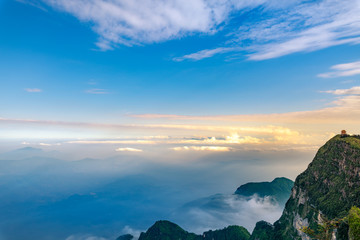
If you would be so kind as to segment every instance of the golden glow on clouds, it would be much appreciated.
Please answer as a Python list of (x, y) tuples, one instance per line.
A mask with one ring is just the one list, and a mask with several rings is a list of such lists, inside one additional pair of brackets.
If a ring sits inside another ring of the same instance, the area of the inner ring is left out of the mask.
[[(202, 116), (170, 115), (151, 114), (135, 115), (125, 120), (132, 123), (136, 120), (139, 124), (126, 124), (126, 122), (118, 124), (37, 120), (29, 119), (18, 119), (0, 118), (0, 126), (4, 126), (1, 138), (8, 136), (22, 138), (21, 141), (39, 136), (38, 132), (51, 134), (47, 136), (50, 140), (56, 130), (64, 135), (73, 133), (74, 128), (80, 135), (67, 138), (75, 140), (64, 140), (61, 144), (119, 144), (127, 146), (132, 145), (139, 145), (155, 147), (161, 147), (165, 149), (203, 151), (228, 151), (243, 148), (253, 149), (270, 148), (309, 149), (322, 145), (325, 141), (343, 129), (351, 133), (360, 133), (360, 85), (347, 89), (338, 89), (325, 91), (321, 94), (325, 93), (335, 95), (336, 99), (327, 106), (318, 110), (268, 114)], [(41, 140), (44, 146), (55, 145)], [(17, 129), (16, 135), (11, 129)], [(343, 70), (347, 67), (342, 66)]]
[(360, 86), (356, 86), (354, 87), (353, 87), (349, 89), (341, 89), (333, 90), (323, 91), (326, 93), (330, 93), (336, 95), (360, 95)]
[(114, 151), (121, 152), (143, 152), (143, 150), (134, 148), (127, 147), (125, 148), (118, 148)]
[(210, 144), (257, 144), (262, 142), (262, 140), (261, 139), (249, 136), (240, 137), (237, 133), (235, 133), (229, 136), (225, 136), (225, 138), (207, 137), (206, 137), (202, 139), (188, 139), (175, 142), (172, 143), (184, 143), (201, 144), (205, 144), (203, 143)]

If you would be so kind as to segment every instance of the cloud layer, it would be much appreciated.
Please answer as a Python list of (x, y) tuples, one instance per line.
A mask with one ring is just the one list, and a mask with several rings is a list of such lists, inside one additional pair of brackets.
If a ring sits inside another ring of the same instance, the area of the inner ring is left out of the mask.
[[(2, 138), (9, 136), (14, 137), (15, 130), (20, 136), (22, 142), (27, 142), (31, 139), (33, 144), (51, 147), (57, 146), (82, 145), (107, 146), (111, 147), (111, 154), (115, 149), (119, 152), (139, 152), (143, 151), (147, 153), (156, 150), (184, 152), (221, 152), (238, 151), (246, 147), (254, 149), (271, 148), (307, 149), (312, 151), (330, 137), (334, 135), (335, 128), (346, 129), (351, 133), (357, 133), (357, 127), (359, 123), (360, 113), (359, 107), (360, 101), (360, 86), (353, 86), (353, 88), (328, 90), (322, 92), (335, 95), (335, 99), (327, 104), (325, 108), (307, 111), (268, 114), (199, 116), (151, 114), (131, 115), (126, 116), (128, 122), (137, 122), (137, 124), (111, 123), (70, 122), (24, 119), (16, 119), (0, 118), (0, 124), (6, 126)], [(45, 141), (44, 139), (57, 139), (53, 134), (60, 131), (63, 141)], [(41, 131), (48, 135), (41, 136)], [(45, 130), (51, 128), (51, 133)]]
[(61, 11), (69, 12), (83, 22), (90, 22), (94, 31), (98, 34), (99, 38), (96, 44), (101, 50), (108, 50), (120, 45), (130, 46), (148, 44), (186, 37), (190, 35), (199, 34), (213, 35), (220, 34), (228, 39), (211, 49), (201, 49), (197, 52), (174, 58), (175, 62), (188, 59), (197, 60), (211, 57), (217, 54), (241, 51), (253, 60), (261, 60), (274, 58), (298, 52), (307, 52), (343, 44), (360, 44), (360, 5), (358, 0), (332, 0), (310, 1), (294, 0), (290, 1), (268, 0), (243, 1), (225, 0), (218, 1), (212, 0), (169, 0), (140, 0), (135, 2), (128, 0), (92, 0), (88, 1), (82, 0), (69, 1), (65, 0), (42, 0), (47, 4)]
[(251, 197), (247, 198), (234, 195), (228, 195), (218, 194), (210, 197), (197, 200), (187, 204), (173, 213), (174, 220), (186, 229), (201, 234), (201, 233), (210, 229), (220, 229), (235, 224), (246, 227), (251, 233), (257, 221), (264, 220), (273, 223), (281, 216), (283, 207), (270, 197), (266, 197), (262, 198), (255, 195)]
[(128, 46), (162, 41), (181, 37), (194, 32), (209, 33), (216, 31), (216, 27), (228, 17), (231, 5), (228, 1), (211, 1), (197, 0), (189, 1), (173, 0), (169, 1), (161, 0), (141, 0), (136, 2), (127, 0), (114, 0), (110, 1), (100, 0), (83, 1), (81, 0), (74, 1), (60, 0), (46, 0), (47, 3), (54, 7), (72, 14), (82, 21), (93, 23), (93, 29), (100, 37), (97, 46), (104, 50), (110, 49), (117, 44), (123, 44)]

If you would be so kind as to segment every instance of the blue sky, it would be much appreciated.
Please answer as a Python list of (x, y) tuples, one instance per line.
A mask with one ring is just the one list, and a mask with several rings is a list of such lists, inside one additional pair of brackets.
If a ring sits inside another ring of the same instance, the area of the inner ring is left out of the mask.
[[(340, 98), (356, 98), (358, 93), (335, 95), (325, 91), (356, 88), (359, 80), (357, 60), (359, 51), (360, 21), (357, 12), (360, 3), (354, 0), (342, 1), (276, 1), (254, 1), (249, 3), (228, 0), (220, 1), (207, 1), (201, 0), (185, 2), (173, 1), (100, 1), (24, 0), (12, 1), (4, 0), (0, 6), (1, 29), (0, 48), (0, 69), (1, 73), (0, 106), (4, 128), (9, 128), (13, 120), (25, 120), (75, 123), (120, 124), (190, 124), (186, 116), (219, 116), (244, 116), (253, 115), (256, 121), (249, 123), (230, 123), (239, 127), (274, 125), (291, 129), (299, 133), (312, 131), (317, 125), (304, 129), (304, 124), (286, 125), (281, 118), (267, 122), (256, 115), (316, 111), (321, 111), (333, 106), (340, 107), (334, 101)], [(330, 69), (337, 64), (354, 64), (350, 74), (342, 74), (346, 69)], [(29, 138), (34, 134), (22, 134), (11, 129), (6, 137)], [(324, 139), (338, 128), (331, 124), (325, 129), (320, 129)], [(19, 121), (23, 131), (34, 128), (29, 123)], [(216, 120), (210, 124), (228, 126), (229, 123)], [(205, 120), (197, 119), (196, 125), (209, 125)], [(40, 123), (36, 126), (47, 131), (48, 124)], [(140, 130), (131, 129), (127, 135), (133, 135)], [(227, 136), (230, 131), (226, 130), (216, 135)], [(318, 75), (336, 71), (335, 75)], [(204, 133), (191, 132), (188, 137)], [(86, 136), (70, 134), (69, 138)], [(170, 130), (164, 135), (177, 135)], [(104, 132), (101, 137), (113, 137)], [(148, 117), (155, 114), (161, 115), (154, 118)], [(357, 129), (349, 125), (352, 132)], [(235, 131), (242, 136), (248, 134)], [(176, 119), (167, 115), (177, 115)], [(340, 122), (334, 118), (333, 124)], [(142, 114), (149, 114), (145, 119)]]

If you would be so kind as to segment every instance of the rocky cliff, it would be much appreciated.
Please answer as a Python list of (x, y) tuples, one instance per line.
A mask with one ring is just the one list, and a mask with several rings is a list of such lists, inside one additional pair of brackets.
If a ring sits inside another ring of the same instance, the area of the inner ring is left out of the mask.
[[(284, 211), (280, 219), (274, 225), (274, 232), (268, 236), (256, 238), (262, 240), (268, 239), (285, 240), (299, 239), (306, 240), (311, 239), (299, 229), (303, 227), (309, 227), (317, 230), (317, 226), (327, 219), (343, 218), (347, 215), (352, 206), (360, 206), (360, 138), (348, 136), (344, 137), (337, 135), (331, 139), (322, 147), (318, 151), (314, 159), (305, 171), (297, 177), (289, 199), (286, 204)], [(341, 224), (339, 228), (333, 232), (333, 239), (348, 239), (346, 224)], [(261, 232), (263, 226), (257, 226), (253, 232)]]

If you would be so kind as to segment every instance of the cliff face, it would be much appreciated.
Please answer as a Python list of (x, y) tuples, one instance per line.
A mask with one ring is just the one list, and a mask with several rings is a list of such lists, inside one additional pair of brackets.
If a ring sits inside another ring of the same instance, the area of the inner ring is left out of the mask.
[[(279, 220), (274, 224), (275, 228), (274, 239), (301, 239), (306, 240), (311, 239), (306, 235), (299, 229), (307, 225), (316, 230), (318, 224), (322, 223), (322, 219), (328, 219), (341, 218), (347, 215), (352, 206), (360, 206), (360, 139), (353, 137), (347, 137), (343, 138), (338, 135), (331, 139), (322, 147), (318, 151), (313, 161), (304, 172), (297, 177), (289, 199), (285, 207), (283, 214)], [(347, 239), (345, 226), (341, 226), (336, 234), (334, 233), (333, 239)], [(262, 238), (266, 240), (272, 238)]]

